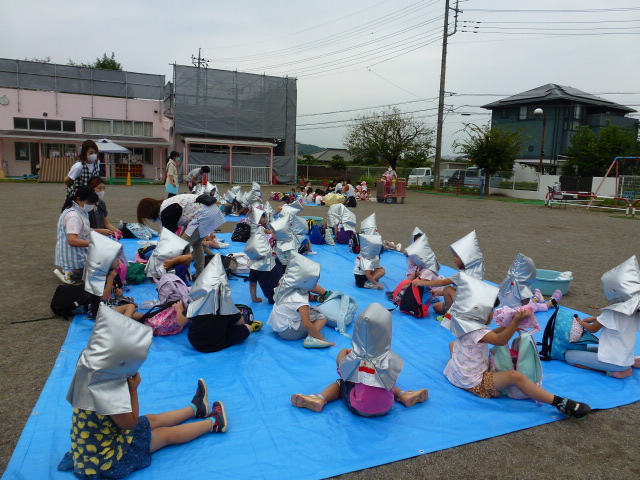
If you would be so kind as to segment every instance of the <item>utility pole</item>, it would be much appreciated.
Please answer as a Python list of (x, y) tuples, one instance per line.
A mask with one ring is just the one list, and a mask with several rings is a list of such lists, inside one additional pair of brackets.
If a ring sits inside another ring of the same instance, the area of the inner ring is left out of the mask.
[[(191, 56), (192, 64), (199, 69), (202, 68), (208, 68), (209, 60), (201, 57), (201, 48), (199, 48), (198, 53), (198, 58), (193, 55)], [(196, 96), (196, 103), (200, 102), (199, 101), (200, 79), (200, 72), (199, 70), (197, 75)]]
[(442, 134), (444, 118), (444, 102), (445, 90), (446, 68), (447, 48), (448, 36), (455, 34), (457, 30), (457, 14), (461, 12), (458, 8), (458, 0), (456, 0), (456, 7), (452, 9), (455, 17), (454, 30), (450, 35), (448, 29), (450, 1), (446, 0), (445, 9), (443, 33), (440, 84), (438, 110), (437, 130), (434, 172), (435, 177), (434, 182), (436, 192), (439, 191), (440, 172), (440, 168), (442, 149)]

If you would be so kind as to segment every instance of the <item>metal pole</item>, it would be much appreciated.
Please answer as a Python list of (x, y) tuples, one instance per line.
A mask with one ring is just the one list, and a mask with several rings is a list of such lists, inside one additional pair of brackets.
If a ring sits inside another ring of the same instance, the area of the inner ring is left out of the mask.
[(542, 139), (541, 144), (540, 165), (540, 176), (544, 175), (543, 174), (543, 166), (544, 152), (545, 144), (546, 130), (547, 118), (547, 114), (545, 111), (543, 114), (543, 124)]
[(434, 168), (435, 180), (434, 184), (436, 192), (439, 191), (440, 167), (442, 148), (442, 142), (444, 114), (444, 99), (445, 89), (446, 67), (447, 46), (449, 13), (449, 0), (446, 0), (445, 4), (445, 8), (443, 32), (442, 50), (439, 97), (436, 142), (436, 146)]

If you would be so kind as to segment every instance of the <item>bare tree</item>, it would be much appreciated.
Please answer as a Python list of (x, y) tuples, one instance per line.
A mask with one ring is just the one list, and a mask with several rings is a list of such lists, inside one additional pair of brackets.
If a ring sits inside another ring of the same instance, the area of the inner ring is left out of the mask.
[(369, 165), (383, 163), (388, 163), (395, 169), (406, 154), (420, 154), (427, 155), (432, 148), (433, 129), (411, 116), (394, 107), (385, 111), (359, 116), (353, 119), (345, 139), (345, 144), (347, 149), (353, 157), (356, 163)]

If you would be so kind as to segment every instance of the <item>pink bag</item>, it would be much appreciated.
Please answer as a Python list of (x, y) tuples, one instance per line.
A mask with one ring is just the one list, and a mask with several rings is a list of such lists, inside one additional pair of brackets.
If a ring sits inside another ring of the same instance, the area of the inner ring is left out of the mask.
[(177, 313), (175, 307), (169, 307), (150, 318), (145, 320), (145, 324), (153, 328), (154, 332), (154, 335), (166, 336), (178, 334), (185, 328), (177, 323)]

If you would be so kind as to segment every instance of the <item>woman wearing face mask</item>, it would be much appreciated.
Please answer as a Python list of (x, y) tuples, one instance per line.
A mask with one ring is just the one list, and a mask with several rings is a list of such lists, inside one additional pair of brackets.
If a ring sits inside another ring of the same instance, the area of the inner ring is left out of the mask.
[(88, 213), (93, 210), (99, 199), (94, 190), (88, 186), (83, 186), (78, 188), (73, 198), (68, 198), (63, 206), (62, 212), (58, 220), (56, 249), (55, 254), (55, 262), (62, 270), (55, 269), (53, 273), (65, 283), (72, 283), (81, 280), (90, 241), (90, 227)]
[(88, 185), (91, 178), (99, 175), (98, 148), (95, 142), (91, 140), (86, 140), (82, 145), (79, 157), (79, 161), (74, 164), (65, 179), (64, 182), (67, 187), (67, 199), (73, 198), (76, 192), (79, 187)]
[(114, 236), (121, 239), (122, 233), (120, 230), (110, 223), (108, 216), (108, 212), (106, 204), (104, 200), (106, 185), (105, 181), (100, 177), (93, 177), (88, 184), (96, 193), (99, 199), (96, 203), (95, 208), (89, 212), (89, 220), (91, 229), (106, 236)]

